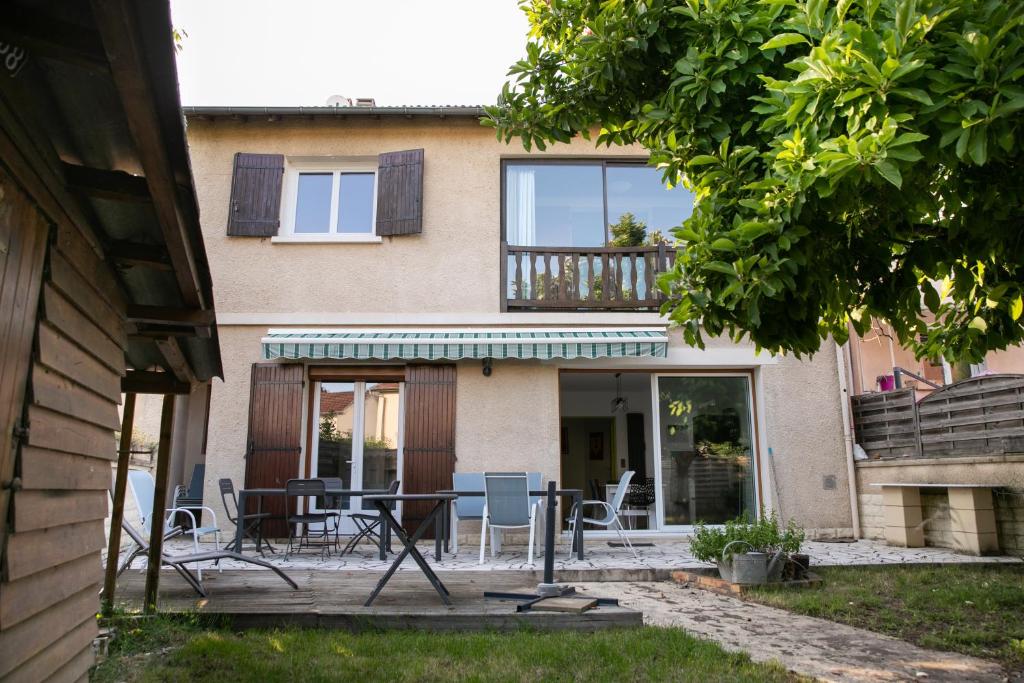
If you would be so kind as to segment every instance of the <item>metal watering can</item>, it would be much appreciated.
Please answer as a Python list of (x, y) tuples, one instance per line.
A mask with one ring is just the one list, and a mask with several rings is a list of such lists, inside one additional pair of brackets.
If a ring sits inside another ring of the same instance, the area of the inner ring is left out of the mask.
[[(770, 577), (775, 581), (779, 578), (785, 563), (785, 553), (779, 552), (772, 556), (770, 561), (767, 553), (755, 551), (753, 546), (745, 541), (737, 540), (729, 543), (723, 548), (722, 556), (718, 563), (718, 567), (722, 578), (732, 583), (744, 585), (755, 585), (767, 583)], [(741, 554), (727, 555), (729, 548), (735, 544), (746, 545), (752, 551)]]

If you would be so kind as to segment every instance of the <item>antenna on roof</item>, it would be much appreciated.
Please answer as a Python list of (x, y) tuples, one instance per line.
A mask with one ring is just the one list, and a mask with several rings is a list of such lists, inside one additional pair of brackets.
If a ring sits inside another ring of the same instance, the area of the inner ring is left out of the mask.
[(349, 98), (343, 95), (333, 95), (327, 98), (326, 105), (332, 107), (348, 107), (353, 106), (353, 101)]

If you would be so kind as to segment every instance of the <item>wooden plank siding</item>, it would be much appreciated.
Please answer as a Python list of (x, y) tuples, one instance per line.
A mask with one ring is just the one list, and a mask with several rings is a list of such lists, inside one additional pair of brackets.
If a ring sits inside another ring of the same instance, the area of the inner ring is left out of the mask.
[[(57, 227), (48, 230), (52, 238), (46, 248), (44, 232), (45, 267), (34, 270), (35, 281), (18, 284), (35, 299), (21, 303), (26, 308), (28, 346), (3, 356), (24, 359), (23, 398), (12, 401), (27, 418), (27, 431), (15, 456), (19, 484), (10, 503), (0, 589), (0, 676), (7, 680), (79, 680), (93, 662), (91, 643), (95, 635), (101, 577), (101, 560), (111, 472), (110, 463), (116, 456), (115, 430), (119, 428), (120, 381), (125, 372), (124, 350), (127, 340), (125, 302), (114, 273), (85, 237), (66, 221)], [(0, 316), (10, 320), (9, 302), (0, 293)], [(0, 203), (5, 209), (15, 195), (6, 187)], [(5, 386), (5, 406), (12, 390)], [(47, 220), (38, 213), (36, 220), (45, 225)]]
[(279, 154), (255, 154), (239, 152), (235, 154), (226, 234), (233, 236), (271, 237), (278, 234), (280, 208), (284, 168), (284, 156)]
[[(409, 365), (406, 370), (405, 399), (405, 425), (403, 451), (403, 491), (407, 493), (431, 493), (451, 487), (455, 463), (455, 425), (456, 367), (452, 365)], [(408, 503), (403, 510), (403, 525), (413, 531), (429, 512), (431, 503)], [(432, 530), (427, 533), (428, 539), (433, 537)]]
[(879, 458), (996, 455), (1011, 453), (1024, 453), (1024, 375), (989, 375), (964, 380), (941, 388), (915, 403), (915, 390), (911, 388), (852, 397), (857, 441), (870, 456)]

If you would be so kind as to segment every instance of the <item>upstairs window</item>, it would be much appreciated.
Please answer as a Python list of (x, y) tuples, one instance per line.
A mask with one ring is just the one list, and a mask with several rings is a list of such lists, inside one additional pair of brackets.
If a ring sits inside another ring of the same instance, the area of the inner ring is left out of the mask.
[(614, 226), (626, 224), (631, 214), (634, 227), (631, 243), (622, 246), (635, 246), (637, 242), (655, 243), (661, 237), (671, 242), (671, 230), (692, 214), (694, 195), (680, 185), (670, 189), (663, 184), (660, 171), (645, 164), (597, 160), (545, 162), (531, 161), (507, 161), (504, 172), (504, 220), (505, 242), (518, 246), (579, 247), (597, 247), (617, 244), (616, 233), (623, 234)]
[(343, 164), (323, 162), (312, 162), (308, 164), (296, 163), (286, 170), (285, 185), (285, 207), (283, 213), (283, 233), (299, 238), (366, 240), (375, 238), (376, 188), (376, 164)]

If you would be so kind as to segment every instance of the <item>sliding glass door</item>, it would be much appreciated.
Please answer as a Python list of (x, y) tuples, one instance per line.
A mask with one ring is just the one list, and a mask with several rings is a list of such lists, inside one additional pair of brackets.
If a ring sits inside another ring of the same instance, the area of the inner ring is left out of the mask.
[[(317, 384), (313, 409), (312, 477), (339, 477), (347, 489), (386, 489), (398, 476), (401, 465), (401, 433), (404, 387), (403, 382), (371, 382), (367, 381), (345, 382), (324, 381)], [(358, 498), (343, 500), (342, 510), (371, 509)], [(345, 520), (342, 526), (342, 533), (352, 533), (351, 523)]]
[(661, 529), (686, 529), (698, 523), (719, 524), (742, 515), (755, 516), (757, 512), (756, 465), (752, 408), (752, 389), (749, 375), (664, 375), (655, 377), (653, 390), (659, 424), (656, 431), (660, 461), (656, 473), (659, 494), (658, 515)]

